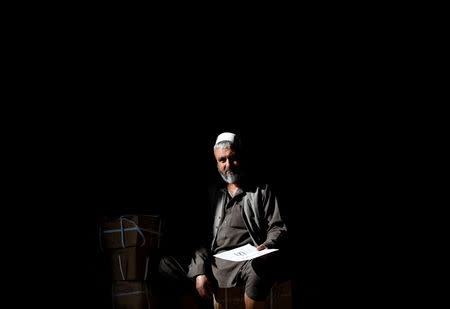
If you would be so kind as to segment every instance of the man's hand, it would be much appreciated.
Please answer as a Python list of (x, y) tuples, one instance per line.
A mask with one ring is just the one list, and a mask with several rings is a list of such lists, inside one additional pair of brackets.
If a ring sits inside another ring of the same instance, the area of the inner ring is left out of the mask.
[(258, 250), (256, 251), (260, 251), (268, 248), (263, 244), (259, 245), (256, 249)]
[[(259, 245), (256, 249), (258, 250), (256, 251), (260, 251), (268, 248), (263, 244)], [(264, 259), (268, 257), (268, 255), (265, 255), (258, 257)]]
[(198, 292), (201, 297), (207, 299), (211, 299), (213, 295), (213, 291), (211, 282), (209, 280), (206, 275), (200, 275), (196, 277), (196, 288)]

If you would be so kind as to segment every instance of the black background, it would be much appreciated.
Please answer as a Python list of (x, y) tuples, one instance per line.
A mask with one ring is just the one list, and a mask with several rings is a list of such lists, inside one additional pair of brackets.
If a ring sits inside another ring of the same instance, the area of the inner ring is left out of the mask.
[[(16, 37), (26, 45), (10, 44), (16, 57), (8, 81), (13, 84), (11, 99), (17, 110), (4, 113), (6, 137), (12, 140), (5, 152), (11, 156), (3, 163), (12, 170), (4, 190), (12, 196), (5, 208), (13, 213), (4, 220), (6, 247), (21, 249), (11, 257), (20, 263), (7, 278), (20, 280), (13, 288), (19, 292), (26, 285), (32, 302), (59, 308), (96, 306), (100, 288), (96, 227), (99, 215), (125, 207), (185, 210), (185, 200), (195, 200), (195, 192), (217, 175), (211, 151), (215, 136), (225, 130), (241, 134), (248, 143), (253, 171), (275, 185), (299, 256), (298, 267), (292, 271), (297, 281), (294, 299), (304, 307), (356, 304), (360, 307), (380, 301), (400, 290), (403, 261), (396, 256), (413, 229), (401, 227), (403, 223), (422, 226), (420, 220), (407, 220), (413, 208), (418, 193), (412, 190), (418, 169), (415, 155), (430, 151), (416, 142), (443, 130), (424, 133), (432, 118), (421, 104), (411, 105), (417, 98), (426, 103), (430, 92), (417, 85), (419, 72), (414, 57), (417, 42), (403, 47), (405, 27), (380, 29), (379, 15), (374, 19), (362, 12), (348, 19), (331, 8), (321, 8), (315, 12), (303, 11), (304, 18), (284, 18), (279, 22), (263, 14), (263, 21), (244, 31), (239, 24), (231, 33), (226, 22), (221, 29), (200, 26), (196, 29), (175, 26), (167, 32), (170, 22), (160, 23), (152, 33), (138, 34), (141, 18), (126, 31), (123, 23), (112, 31), (108, 23), (80, 29), (78, 22), (69, 22), (72, 27), (62, 28), (52, 21), (45, 30), (35, 24)], [(179, 188), (182, 194), (173, 195), (173, 187)], [(21, 302), (26, 298), (21, 294), (13, 300)], [(407, 279), (415, 273), (407, 269)], [(167, 196), (171, 196), (171, 205), (166, 204)], [(31, 287), (24, 278), (34, 280)]]
[[(32, 201), (18, 204), (32, 205), (25, 215), (35, 241), (25, 248), (33, 253), (33, 277), (39, 279), (51, 277), (58, 305), (67, 306), (68, 299), (83, 306), (103, 301), (98, 290), (103, 291), (98, 253), (97, 218), (106, 213), (116, 213), (124, 209), (187, 214), (190, 209), (202, 209), (195, 201), (209, 181), (218, 177), (211, 149), (216, 136), (225, 130), (240, 134), (248, 148), (248, 160), (250, 171), (272, 184), (279, 194), (280, 204), (291, 234), (293, 250), (299, 250), (292, 274), (295, 279), (294, 300), (304, 308), (332, 304), (371, 304), (392, 291), (397, 278), (387, 280), (385, 265), (391, 263), (397, 239), (392, 240), (389, 231), (398, 221), (399, 188), (402, 184), (404, 153), (398, 151), (411, 135), (403, 120), (409, 118), (408, 109), (391, 105), (390, 91), (395, 83), (386, 74), (382, 80), (372, 73), (384, 69), (379, 57), (365, 59), (329, 51), (332, 46), (336, 52), (336, 41), (314, 44), (324, 38), (316, 35), (303, 50), (304, 54), (297, 54), (292, 40), (257, 54), (247, 50), (241, 52), (218, 42), (206, 52), (200, 54), (180, 53), (163, 45), (152, 58), (131, 57), (114, 66), (114, 53), (102, 49), (89, 52), (82, 50), (67, 64), (50, 71), (49, 83), (26, 90), (43, 101), (63, 103), (20, 110), (20, 120), (10, 130), (23, 133), (16, 141), (22, 148), (17, 151), (17, 180), (33, 189), (15, 195)], [(213, 57), (219, 49), (222, 58)], [(178, 222), (187, 225), (180, 214)]]

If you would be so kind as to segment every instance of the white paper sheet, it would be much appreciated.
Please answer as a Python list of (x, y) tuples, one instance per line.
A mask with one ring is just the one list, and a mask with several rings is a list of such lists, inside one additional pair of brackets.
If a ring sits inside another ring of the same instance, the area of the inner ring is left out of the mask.
[(279, 249), (266, 249), (259, 251), (253, 246), (249, 244), (243, 246), (224, 252), (214, 255), (215, 257), (236, 262), (248, 260), (265, 255), (278, 250)]

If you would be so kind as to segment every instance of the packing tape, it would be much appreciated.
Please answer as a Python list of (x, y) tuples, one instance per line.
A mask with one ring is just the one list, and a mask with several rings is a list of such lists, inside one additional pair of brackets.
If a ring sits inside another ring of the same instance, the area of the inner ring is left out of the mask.
[[(117, 229), (103, 230), (100, 226), (99, 231), (99, 239), (100, 247), (101, 251), (105, 251), (103, 250), (102, 241), (102, 234), (105, 233), (109, 233), (120, 232), (121, 234), (121, 239), (122, 247), (125, 248), (124, 239), (124, 232), (127, 231), (131, 231), (135, 230), (140, 234), (143, 239), (143, 243), (141, 245), (142, 248), (145, 244), (146, 240), (145, 234), (144, 236), (143, 231), (150, 233), (152, 233), (158, 235), (158, 241), (157, 248), (161, 247), (160, 246), (161, 234), (162, 236), (161, 229), (161, 220), (159, 220), (158, 231), (153, 231), (155, 230), (139, 227), (138, 225), (135, 221), (127, 218), (124, 215), (119, 217), (120, 223), (120, 229)], [(123, 223), (124, 220), (135, 226), (131, 228), (124, 228)], [(129, 216), (131, 215), (126, 215)]]

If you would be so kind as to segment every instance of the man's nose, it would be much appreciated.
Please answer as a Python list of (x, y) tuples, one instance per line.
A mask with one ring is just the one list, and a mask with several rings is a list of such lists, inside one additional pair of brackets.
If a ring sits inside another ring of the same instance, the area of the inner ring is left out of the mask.
[(229, 168), (231, 165), (231, 161), (227, 159), (225, 162), (224, 166), (226, 167), (224, 168)]

